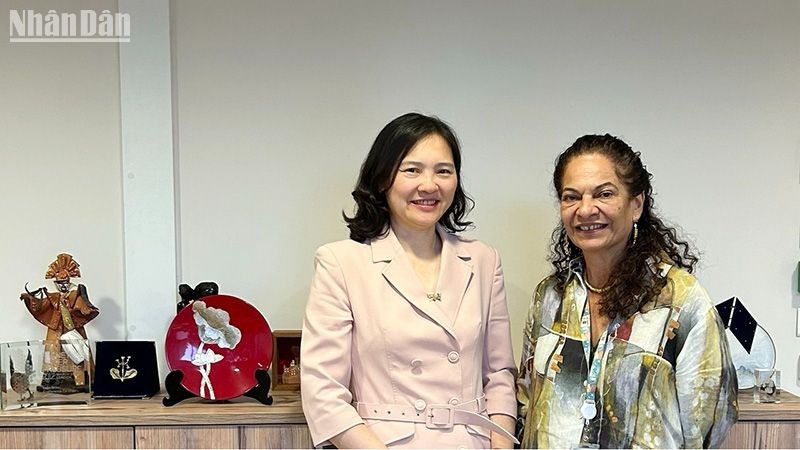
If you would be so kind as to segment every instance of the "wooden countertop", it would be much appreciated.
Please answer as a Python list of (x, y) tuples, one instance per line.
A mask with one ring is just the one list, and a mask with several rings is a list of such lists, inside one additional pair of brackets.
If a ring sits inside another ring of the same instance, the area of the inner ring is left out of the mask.
[(170, 407), (163, 406), (161, 402), (163, 395), (159, 395), (150, 399), (114, 400), (94, 400), (88, 405), (69, 405), (47, 406), (3, 411), (0, 415), (0, 427), (62, 426), (115, 426), (126, 425), (130, 426), (153, 425), (239, 425), (306, 424), (306, 419), (303, 415), (298, 392), (280, 391), (272, 394), (274, 401), (272, 405), (264, 405), (251, 398), (242, 397), (224, 402), (214, 402), (197, 398), (188, 399)]
[(739, 408), (739, 421), (791, 421), (800, 422), (800, 398), (784, 390), (780, 394), (780, 403), (754, 403), (753, 398), (752, 389), (741, 391), (738, 396)]
[[(161, 403), (162, 396), (144, 400), (94, 400), (88, 405), (74, 405), (52, 406), (3, 411), (0, 415), (0, 427), (93, 426), (187, 425), (258, 425), (305, 424), (305, 418), (301, 409), (299, 393), (290, 391), (273, 392), (274, 404), (267, 406), (249, 398), (240, 398), (225, 402), (217, 403), (197, 398), (186, 400), (172, 407), (164, 407)], [(740, 422), (767, 421), (791, 421), (800, 422), (800, 398), (786, 391), (781, 392), (781, 404), (753, 404), (752, 392), (744, 391), (739, 394)]]

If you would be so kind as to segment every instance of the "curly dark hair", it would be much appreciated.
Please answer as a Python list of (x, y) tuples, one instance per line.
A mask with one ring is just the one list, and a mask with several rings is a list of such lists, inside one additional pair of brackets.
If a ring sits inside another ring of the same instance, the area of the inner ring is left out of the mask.
[(452, 128), (437, 117), (413, 113), (408, 113), (394, 119), (380, 131), (361, 167), (358, 181), (352, 195), (356, 204), (355, 214), (350, 218), (343, 212), (343, 216), (350, 231), (350, 239), (362, 243), (387, 233), (390, 223), (390, 214), (386, 193), (393, 183), (402, 160), (419, 141), (431, 135), (439, 135), (447, 142), (451, 150), (458, 182), (453, 201), (438, 223), (451, 233), (463, 231), (473, 224), (463, 218), (475, 206), (473, 201), (464, 191), (461, 180), (461, 155), (459, 142)]
[[(651, 180), (652, 176), (641, 161), (640, 154), (619, 138), (606, 134), (602, 135), (586, 135), (579, 138), (556, 159), (553, 181), (557, 196), (561, 195), (565, 170), (570, 161), (581, 155), (598, 154), (605, 156), (614, 164), (616, 174), (632, 197), (644, 193), (644, 202), (641, 216), (638, 220), (638, 236), (635, 243), (629, 238), (628, 247), (622, 258), (612, 270), (607, 284), (608, 290), (601, 295), (600, 306), (601, 313), (612, 318), (619, 316), (627, 317), (638, 311), (649, 302), (656, 299), (666, 284), (666, 278), (653, 276), (649, 260), (664, 261), (693, 272), (698, 258), (689, 243), (679, 238), (676, 229), (665, 224), (655, 212)], [(555, 268), (556, 290), (563, 294), (569, 273), (569, 262), (581, 255), (581, 250), (569, 239), (562, 222), (552, 233), (549, 260)]]

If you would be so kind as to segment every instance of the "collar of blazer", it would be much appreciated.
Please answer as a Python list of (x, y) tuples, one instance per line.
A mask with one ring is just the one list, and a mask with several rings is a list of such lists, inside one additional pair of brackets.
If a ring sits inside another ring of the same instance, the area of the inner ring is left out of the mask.
[[(386, 280), (412, 305), (423, 312), (452, 336), (458, 339), (451, 322), (441, 309), (427, 298), (427, 293), (406, 256), (405, 252), (391, 228), (385, 235), (370, 241), (373, 263), (387, 263), (382, 272)], [(465, 293), (473, 276), (471, 256), (463, 242), (456, 236), (450, 234), (437, 224), (437, 231), (442, 240), (442, 251), (437, 293), (440, 293), (442, 302), (457, 302), (459, 312)], [(458, 314), (454, 317), (457, 321)]]

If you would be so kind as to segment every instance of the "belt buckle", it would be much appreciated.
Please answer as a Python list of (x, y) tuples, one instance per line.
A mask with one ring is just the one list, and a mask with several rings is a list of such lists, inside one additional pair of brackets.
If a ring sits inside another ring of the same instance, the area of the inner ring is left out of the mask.
[(454, 423), (454, 408), (450, 405), (431, 405), (427, 408), (425, 424), (428, 429), (448, 429), (453, 427)]

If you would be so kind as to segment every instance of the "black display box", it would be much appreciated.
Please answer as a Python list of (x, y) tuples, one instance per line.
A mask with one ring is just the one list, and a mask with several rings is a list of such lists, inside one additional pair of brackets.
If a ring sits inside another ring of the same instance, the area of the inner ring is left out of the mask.
[(158, 372), (155, 343), (151, 341), (97, 341), (96, 346), (96, 354), (95, 377), (93, 398), (148, 398), (160, 392), (160, 380)]

